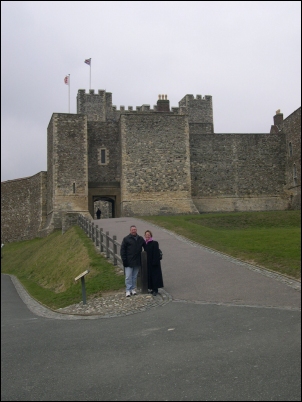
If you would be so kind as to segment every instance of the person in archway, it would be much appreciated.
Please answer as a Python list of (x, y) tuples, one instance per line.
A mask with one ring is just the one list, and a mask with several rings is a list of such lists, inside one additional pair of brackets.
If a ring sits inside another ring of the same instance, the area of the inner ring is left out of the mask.
[(101, 210), (98, 208), (96, 212), (97, 219), (100, 219), (101, 215)]
[(151, 230), (145, 230), (145, 240), (146, 244), (144, 248), (147, 253), (147, 257), (148, 279), (148, 289), (151, 289), (152, 296), (156, 296), (158, 293), (158, 288), (164, 288), (163, 281), (162, 272), (161, 268), (159, 243), (153, 239)]

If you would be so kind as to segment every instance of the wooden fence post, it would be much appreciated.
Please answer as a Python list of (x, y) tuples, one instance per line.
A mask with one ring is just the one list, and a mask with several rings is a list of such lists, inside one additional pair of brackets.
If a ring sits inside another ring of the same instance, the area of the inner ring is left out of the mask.
[(96, 225), (95, 228), (95, 243), (98, 248), (99, 243), (98, 232), (98, 225)]
[(101, 228), (100, 231), (100, 252), (103, 252), (104, 251), (103, 242), (103, 228)]
[(110, 257), (109, 244), (109, 231), (107, 231), (106, 234), (106, 257), (108, 258)]
[[(79, 225), (91, 239), (94, 243), (97, 248), (99, 249), (100, 253), (105, 253), (107, 259), (113, 260), (113, 264), (116, 266), (123, 263), (119, 254), (118, 256), (118, 249), (121, 245), (117, 240), (117, 236), (113, 234), (112, 239), (109, 235), (109, 230), (105, 233), (102, 228), (95, 224), (83, 215), (79, 214), (77, 220)], [(141, 275), (141, 269), (140, 271), (138, 281)], [(112, 242), (112, 248), (109, 247), (111, 246), (110, 242)], [(125, 268), (124, 273), (125, 275)]]
[(91, 236), (93, 243), (94, 241), (94, 222), (91, 222)]
[(116, 242), (117, 236), (115, 235), (113, 235), (113, 261), (114, 265), (117, 265), (117, 257), (116, 259), (117, 251), (117, 246)]

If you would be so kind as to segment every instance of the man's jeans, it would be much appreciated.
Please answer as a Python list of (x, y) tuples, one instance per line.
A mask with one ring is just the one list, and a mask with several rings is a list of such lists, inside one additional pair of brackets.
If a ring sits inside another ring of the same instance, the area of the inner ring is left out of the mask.
[(135, 268), (129, 267), (125, 267), (125, 277), (126, 291), (130, 291), (136, 288), (137, 276), (139, 271), (139, 267), (133, 267)]

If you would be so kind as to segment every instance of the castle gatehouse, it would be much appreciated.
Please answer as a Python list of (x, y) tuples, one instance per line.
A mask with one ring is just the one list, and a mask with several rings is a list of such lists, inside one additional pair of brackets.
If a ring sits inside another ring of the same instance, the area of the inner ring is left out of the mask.
[(212, 96), (186, 95), (179, 103), (178, 107), (170, 107), (168, 96), (164, 94), (158, 96), (157, 103), (152, 108), (147, 104), (140, 106), (112, 106), (112, 94), (103, 90), (93, 91), (78, 90), (77, 99), (77, 114), (53, 113), (47, 129), (47, 172), (42, 172), (30, 177), (1, 182), (1, 197), (2, 241), (14, 241), (46, 235), (56, 228), (65, 228), (75, 223), (79, 213), (95, 218), (95, 203), (103, 203), (105, 216), (112, 217), (173, 214), (195, 214), (207, 212), (280, 210), (301, 208), (301, 107), (285, 119), (279, 109), (274, 117), (274, 123), (265, 134), (227, 134), (214, 132)]

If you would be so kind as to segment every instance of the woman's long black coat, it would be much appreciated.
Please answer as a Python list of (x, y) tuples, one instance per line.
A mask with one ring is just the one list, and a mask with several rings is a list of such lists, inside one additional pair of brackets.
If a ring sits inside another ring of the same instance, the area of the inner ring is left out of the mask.
[(161, 267), (160, 259), (159, 246), (158, 242), (153, 240), (153, 241), (148, 242), (145, 246), (145, 250), (147, 253), (148, 280), (148, 288), (151, 289), (161, 288), (164, 287), (163, 282)]

